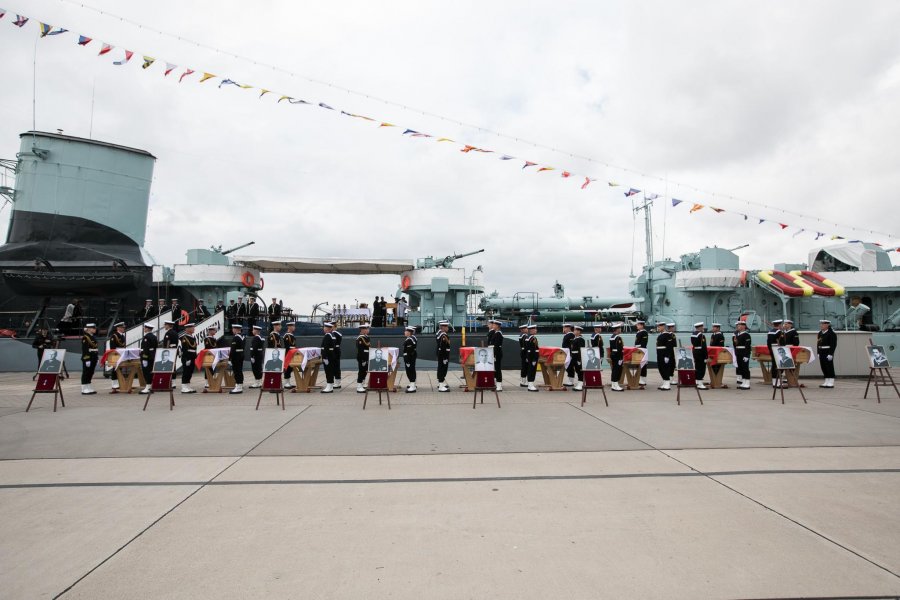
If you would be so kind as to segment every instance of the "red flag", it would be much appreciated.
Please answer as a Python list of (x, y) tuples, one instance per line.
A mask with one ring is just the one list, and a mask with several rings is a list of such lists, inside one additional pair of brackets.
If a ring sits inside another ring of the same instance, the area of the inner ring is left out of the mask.
[(781, 223), (779, 223), (779, 224), (782, 229), (786, 229), (789, 225)]
[(582, 190), (586, 188), (592, 181), (595, 181), (595, 179), (592, 179), (588, 177), (585, 177), (585, 180), (581, 187)]
[(524, 169), (528, 167), (537, 165), (537, 163), (529, 161), (526, 160), (524, 165), (523, 165), (522, 169)]
[(181, 75), (179, 78), (179, 83), (181, 83), (184, 78), (194, 73), (195, 71), (189, 68), (186, 68), (186, 69)]
[(570, 177), (571, 175), (571, 173), (567, 171), (563, 171), (561, 174), (561, 177), (566, 178)]
[(104, 43), (103, 42), (101, 49), (98, 54), (98, 56), (100, 56), (109, 53), (114, 47), (111, 45)]

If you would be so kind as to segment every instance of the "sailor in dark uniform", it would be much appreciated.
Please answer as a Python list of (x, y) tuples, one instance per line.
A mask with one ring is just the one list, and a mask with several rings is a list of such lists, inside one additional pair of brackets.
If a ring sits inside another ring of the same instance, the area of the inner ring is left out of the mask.
[(735, 325), (737, 329), (733, 342), (737, 367), (737, 374), (739, 381), (737, 388), (746, 390), (750, 388), (751, 377), (749, 364), (752, 351), (752, 342), (751, 335), (747, 330), (746, 321), (738, 321)]
[(439, 330), (436, 334), (436, 346), (437, 370), (438, 392), (449, 392), (450, 390), (445, 381), (449, 367), (450, 351), (450, 342), (448, 333), (450, 322), (445, 320), (439, 322)]
[(321, 345), (322, 359), (326, 377), (326, 385), (321, 391), (321, 393), (332, 393), (334, 390), (335, 374), (334, 366), (336, 359), (335, 344), (336, 340), (332, 333), (335, 325), (331, 322), (325, 322), (323, 325), (324, 333)]
[(573, 389), (575, 391), (581, 391), (583, 388), (583, 379), (582, 350), (587, 344), (582, 336), (583, 330), (583, 326), (575, 324), (574, 327), (574, 337), (571, 344), (571, 365), (573, 366), (575, 375), (577, 379)]
[(694, 332), (691, 336), (691, 344), (693, 348), (692, 352), (695, 365), (696, 388), (700, 389), (707, 389), (702, 379), (705, 377), (708, 358), (707, 341), (704, 331), (705, 326), (703, 322), (694, 323)]
[(271, 322), (271, 330), (267, 338), (267, 349), (277, 348), (281, 348), (283, 347), (281, 331), (282, 323), (279, 319), (275, 321)]
[(604, 354), (604, 343), (602, 337), (602, 325), (599, 323), (594, 323), (592, 327), (594, 332), (591, 337), (591, 347), (597, 349), (596, 355), (601, 364)]
[(180, 345), (182, 368), (181, 389), (181, 393), (188, 394), (197, 392), (190, 385), (191, 380), (195, 367), (195, 361), (197, 357), (197, 341), (194, 334), (196, 323), (190, 322), (184, 326), (184, 331), (179, 340)]
[[(717, 323), (711, 323), (711, 331), (708, 346), (711, 347), (725, 347), (725, 336), (721, 329), (721, 324)], [(710, 370), (716, 374), (725, 367), (721, 365), (711, 365)]]
[(166, 300), (159, 297), (156, 309), (156, 314), (153, 316), (161, 316), (167, 312)]
[(82, 345), (82, 349), (81, 362), (82, 360), (81, 393), (85, 395), (97, 394), (91, 385), (91, 381), (99, 358), (98, 353), (98, 344), (96, 338), (96, 324), (92, 323), (87, 323), (84, 328), (84, 332), (81, 339)]
[(244, 301), (243, 296), (238, 296), (237, 301), (235, 308), (235, 314), (236, 322), (242, 326), (242, 331), (244, 325), (246, 321), (248, 306)]
[(243, 390), (243, 369), (245, 346), (245, 339), (242, 333), (242, 326), (239, 322), (232, 323), (232, 338), (230, 346), (229, 361), (231, 365), (235, 382), (235, 386), (230, 392), (230, 394), (240, 394)]
[[(649, 333), (646, 329), (645, 321), (639, 320), (635, 322), (637, 330), (635, 336), (635, 346), (643, 349), (643, 350), (646, 355), (649, 342)], [(639, 385), (642, 387), (646, 386), (647, 367), (646, 364), (641, 368), (640, 374)]]
[(333, 369), (335, 380), (334, 385), (334, 389), (340, 389), (342, 382), (341, 362), (342, 346), (342, 342), (343, 334), (335, 327), (332, 332), (332, 335), (335, 341), (334, 349), (335, 359)]
[(526, 341), (528, 337), (528, 324), (519, 325), (519, 339), (518, 337), (520, 352), (520, 387), (527, 387), (528, 362), (526, 359)]
[(502, 386), (502, 366), (503, 344), (504, 337), (501, 330), (501, 320), (493, 319), (489, 321), (490, 330), (488, 334), (488, 345), (493, 348), (494, 356), (495, 388), (498, 392), (503, 391)]
[(539, 349), (539, 342), (536, 336), (537, 328), (535, 324), (528, 325), (528, 333), (525, 342), (525, 358), (527, 365), (527, 390), (530, 392), (537, 392), (539, 391), (535, 384), (536, 372), (540, 354)]
[[(119, 321), (113, 325), (115, 330), (109, 336), (108, 341), (109, 349), (114, 350), (127, 347), (125, 333), (126, 329), (126, 325), (124, 321)], [(111, 392), (116, 393), (120, 386), (118, 378), (114, 369), (110, 373), (111, 381)]]
[(779, 373), (773, 350), (773, 346), (782, 345), (784, 339), (782, 327), (783, 320), (777, 319), (772, 321), (772, 327), (767, 334), (767, 338), (766, 343), (772, 360), (771, 365), (772, 387), (780, 387), (780, 382)]
[(153, 326), (146, 323), (143, 327), (144, 334), (141, 341), (140, 350), (140, 356), (142, 372), (144, 376), (145, 386), (139, 393), (148, 395), (151, 391), (151, 387), (153, 364), (155, 360), (155, 355), (159, 344), (156, 336), (153, 332)]
[(574, 339), (575, 335), (573, 331), (573, 326), (569, 323), (563, 323), (562, 327), (563, 335), (561, 343), (561, 347), (568, 352), (570, 358), (568, 366), (566, 368), (566, 376), (564, 382), (564, 387), (571, 387), (574, 385), (573, 381), (575, 374), (574, 360), (572, 356), (572, 340)]
[(415, 326), (407, 326), (404, 331), (405, 338), (403, 346), (403, 353), (407, 378), (410, 382), (406, 389), (407, 393), (416, 393), (416, 370), (417, 348), (417, 339), (415, 335)]
[(208, 327), (206, 332), (206, 336), (203, 341), (204, 345), (204, 349), (212, 349), (220, 347), (220, 340), (216, 337), (217, 331), (217, 326), (213, 325)]
[(356, 353), (356, 358), (358, 366), (357, 381), (357, 393), (365, 393), (366, 390), (364, 385), (365, 377), (367, 373), (369, 364), (369, 352), (371, 344), (369, 334), (369, 326), (366, 322), (359, 325), (359, 333), (355, 341)]
[(259, 319), (260, 315), (260, 308), (256, 297), (248, 296), (247, 300), (248, 304), (247, 313), (247, 317), (248, 331), (252, 331), (253, 327)]
[(165, 348), (177, 348), (178, 344), (178, 334), (174, 327), (174, 321), (168, 320), (164, 322), (164, 331), (162, 339), (159, 344), (160, 347)]
[(657, 323), (656, 354), (657, 367), (663, 383), (657, 388), (660, 390), (671, 390), (671, 378), (675, 370), (675, 350), (676, 344), (674, 335), (666, 331), (666, 324), (662, 322)]
[(799, 346), (800, 344), (799, 332), (794, 327), (793, 320), (787, 319), (784, 322), (784, 345), (789, 346)]
[(156, 308), (153, 303), (153, 299), (145, 299), (145, 305), (141, 311), (138, 315), (138, 321), (146, 321), (152, 318), (158, 314)]
[(201, 323), (207, 319), (211, 316), (209, 309), (205, 305), (203, 299), (198, 299), (198, 303), (195, 312), (195, 319), (197, 323)]
[(255, 382), (248, 387), (253, 388), (260, 388), (262, 384), (263, 370), (263, 364), (265, 349), (265, 340), (261, 334), (261, 325), (254, 325), (250, 328), (252, 332), (250, 354), (251, 368)]
[(618, 322), (613, 324), (613, 333), (610, 338), (609, 342), (611, 370), (611, 387), (612, 391), (620, 392), (624, 391), (619, 382), (623, 372), (624, 352), (624, 341), (621, 336), (623, 324)]
[(39, 326), (31, 346), (36, 349), (38, 362), (38, 367), (40, 368), (43, 354), (46, 349), (54, 348), (54, 341), (47, 328), (45, 325)]
[[(287, 330), (281, 339), (285, 357), (287, 357), (287, 351), (296, 346), (295, 335), (294, 337), (295, 321), (289, 321), (284, 324)], [(285, 360), (283, 377), (284, 375), (284, 389), (292, 389), (296, 387), (296, 384), (290, 380), (291, 368), (286, 360)]]
[(170, 309), (172, 312), (173, 327), (177, 333), (179, 332), (181, 327), (180, 322), (182, 318), (183, 318), (181, 314), (182, 310), (179, 303), (178, 299), (172, 299)]
[(820, 330), (817, 335), (817, 352), (821, 367), (822, 372), (825, 380), (819, 387), (826, 388), (833, 388), (835, 376), (834, 359), (837, 343), (837, 338), (836, 334), (832, 328), (830, 320), (822, 319), (820, 322)]

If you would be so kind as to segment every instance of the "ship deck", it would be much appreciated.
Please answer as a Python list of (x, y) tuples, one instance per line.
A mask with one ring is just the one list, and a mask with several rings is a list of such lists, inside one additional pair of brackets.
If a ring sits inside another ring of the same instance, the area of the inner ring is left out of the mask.
[(108, 381), (95, 377), (96, 396), (79, 396), (77, 379), (64, 383), (68, 406), (53, 414), (51, 396), (39, 396), (29, 414), (24, 412), (32, 387), (30, 374), (0, 374), (0, 596), (12, 598), (466, 598), (673, 598), (876, 597), (900, 595), (900, 399), (863, 399), (864, 380), (839, 380), (835, 390), (821, 390), (809, 379), (806, 406), (791, 389), (783, 406), (758, 379), (751, 391), (705, 391), (703, 407), (688, 389), (677, 407), (674, 392), (657, 392), (654, 372), (647, 392), (608, 393), (609, 408), (595, 390), (583, 408), (575, 392), (526, 393), (510, 371), (498, 409), (491, 394), (473, 411), (471, 393), (437, 394), (434, 371), (420, 373), (418, 394), (392, 394), (392, 411), (354, 392), (355, 375), (345, 371), (342, 390), (334, 394), (288, 394), (284, 412), (268, 396), (256, 413), (257, 394), (176, 396), (174, 412), (157, 396), (142, 413), (143, 396), (107, 395)]

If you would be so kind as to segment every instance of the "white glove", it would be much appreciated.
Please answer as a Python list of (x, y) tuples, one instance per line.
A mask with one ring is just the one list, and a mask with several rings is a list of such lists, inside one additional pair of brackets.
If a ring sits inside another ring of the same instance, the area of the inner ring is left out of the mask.
[(444, 364), (448, 364), (448, 360), (446, 358), (443, 362)]
[(623, 365), (623, 360), (619, 360), (617, 363), (618, 367), (619, 366)]
[(825, 358), (829, 361), (832, 361), (833, 359), (833, 355), (829, 355)]
[(148, 361), (146, 360), (142, 360), (141, 363), (143, 367), (147, 367), (148, 365)]
[(329, 360), (327, 359), (323, 359), (323, 364), (327, 365), (329, 364)]
[(665, 356), (664, 361), (667, 365), (670, 361), (671, 360), (667, 357), (666, 358)]
[(749, 357), (744, 357), (743, 360), (744, 363), (749, 362)]
[(255, 358), (251, 357), (251, 364), (255, 363)]
[(89, 367), (90, 365), (90, 361), (84, 361), (84, 365), (85, 367)]

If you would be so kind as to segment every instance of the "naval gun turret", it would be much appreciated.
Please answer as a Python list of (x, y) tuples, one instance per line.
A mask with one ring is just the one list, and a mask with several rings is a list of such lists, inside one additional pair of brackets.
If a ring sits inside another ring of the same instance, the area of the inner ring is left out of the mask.
[(480, 249), (471, 252), (449, 255), (441, 259), (436, 259), (431, 256), (423, 258), (417, 259), (416, 264), (416, 268), (443, 268), (447, 269), (452, 268), (453, 262), (458, 259), (484, 252), (484, 249)]
[(455, 328), (465, 326), (469, 295), (483, 294), (482, 277), (483, 273), (480, 266), (467, 275), (465, 269), (452, 267), (455, 260), (483, 252), (484, 248), (470, 252), (450, 255), (437, 259), (432, 256), (416, 259), (416, 269), (401, 273), (401, 284), (395, 296), (408, 295), (410, 310), (408, 320), (411, 325), (420, 325), (426, 331), (433, 331), (440, 320), (449, 320)]

